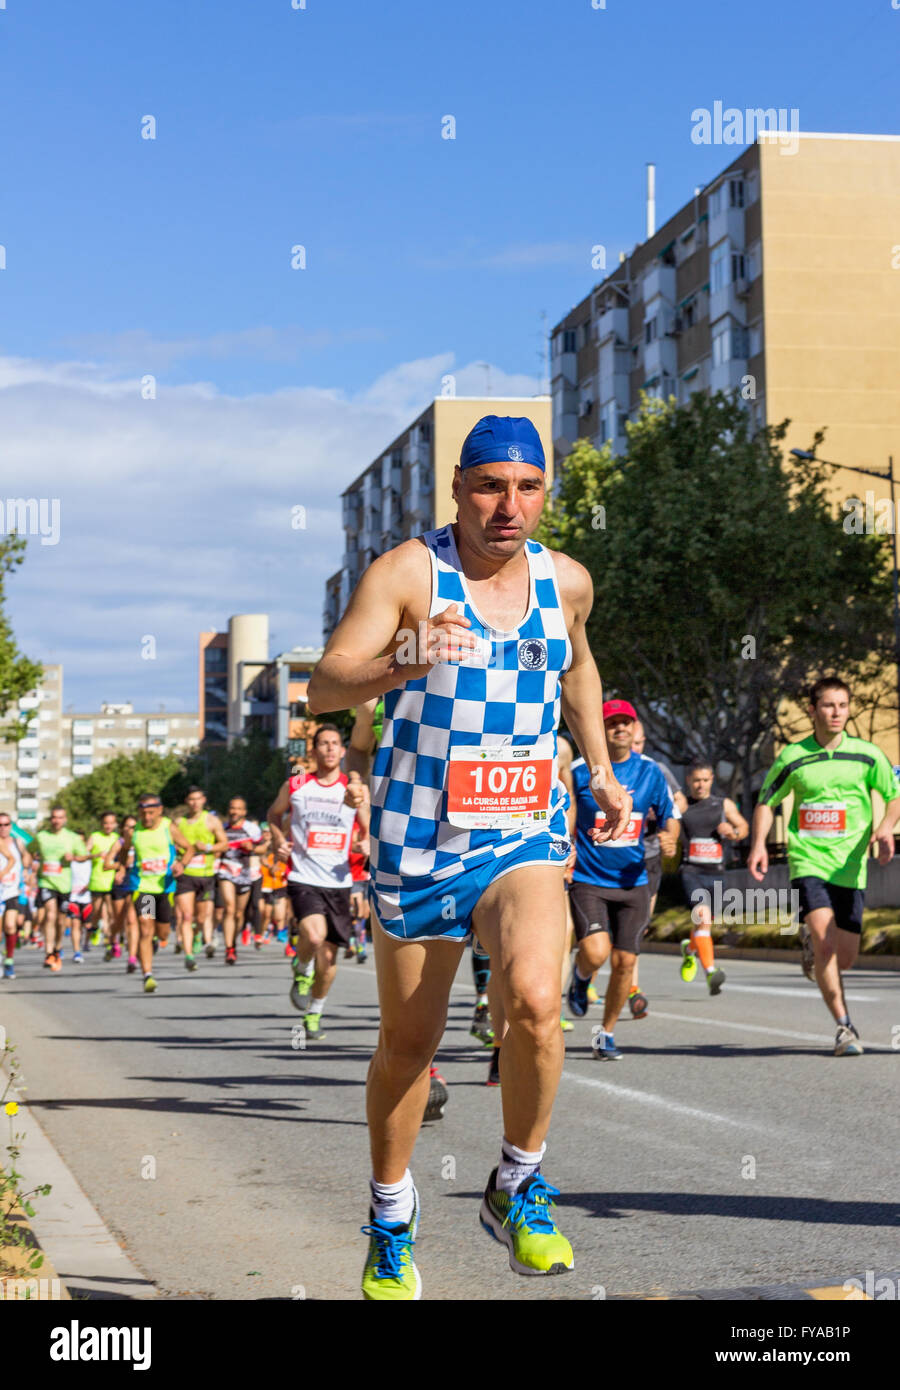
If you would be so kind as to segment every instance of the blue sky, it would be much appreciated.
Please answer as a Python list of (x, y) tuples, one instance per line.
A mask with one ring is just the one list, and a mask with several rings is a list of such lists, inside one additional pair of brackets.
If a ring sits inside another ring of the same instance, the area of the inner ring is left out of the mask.
[[(66, 700), (89, 708), (105, 698), (194, 707), (197, 631), (242, 610), (271, 612), (274, 649), (319, 639), (324, 576), (340, 566), (339, 492), (455, 371), (460, 395), (483, 392), (489, 363), (492, 391), (530, 395), (540, 388), (542, 311), (552, 326), (592, 285), (591, 246), (604, 244), (609, 264), (643, 237), (645, 161), (657, 163), (657, 220), (662, 221), (738, 152), (691, 142), (691, 112), (698, 107), (798, 107), (801, 130), (888, 133), (900, 130), (896, 82), (900, 13), (889, 0), (761, 0), (753, 6), (647, 0), (501, 0), (424, 5), (406, 0), (305, 0), (155, 0), (150, 6), (111, 0), (9, 0), (0, 14), (0, 125), (3, 153), (0, 408), (16, 489), (60, 497), (60, 545), (31, 544), (25, 566), (10, 584), (10, 613), (28, 655), (65, 662)], [(155, 663), (137, 656), (146, 633), (158, 637)], [(291, 530), (290, 507), (307, 506), (307, 529)], [(141, 400), (140, 379), (156, 376), (157, 399)], [(306, 246), (307, 269), (291, 269), (293, 245)], [(441, 139), (443, 116), (456, 117), (456, 140)], [(145, 115), (156, 118), (156, 140), (140, 138)]]

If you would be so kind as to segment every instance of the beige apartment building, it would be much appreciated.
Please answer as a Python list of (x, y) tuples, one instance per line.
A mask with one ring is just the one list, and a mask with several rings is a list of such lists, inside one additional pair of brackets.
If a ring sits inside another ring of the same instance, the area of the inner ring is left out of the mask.
[[(808, 448), (818, 427), (828, 427), (821, 456), (841, 464), (885, 469), (900, 446), (900, 136), (799, 134), (793, 151), (774, 136), (761, 136), (646, 240), (554, 327), (551, 344), (553, 430), (557, 459), (580, 437), (625, 450), (624, 424), (638, 410), (640, 390), (685, 402), (695, 390), (740, 389), (759, 422), (792, 421), (786, 447)], [(836, 494), (847, 496), (870, 484), (846, 472), (835, 479)]]
[(406, 539), (454, 520), (455, 512), (450, 485), (464, 439), (476, 421), (486, 414), (529, 416), (541, 436), (547, 460), (548, 486), (552, 483), (551, 403), (547, 396), (503, 398), (436, 397), (414, 422), (363, 470), (342, 494), (343, 522), (345, 545), (342, 567), (327, 580), (323, 627), (326, 642), (339, 620), (362, 573), (374, 558)]
[[(761, 136), (641, 244), (554, 327), (550, 346), (554, 449), (559, 461), (581, 437), (625, 452), (625, 423), (638, 411), (640, 390), (685, 402), (695, 390), (738, 390), (760, 425), (791, 421), (784, 448), (808, 449), (818, 428), (827, 429), (819, 456), (833, 464), (831, 494), (838, 515), (849, 515), (850, 499), (871, 500), (870, 517), (891, 491), (885, 482), (851, 472), (848, 465), (886, 471), (891, 456), (900, 472), (900, 135), (797, 134), (783, 145), (776, 135)], [(885, 710), (859, 733), (877, 739), (895, 762), (900, 761), (896, 711)]]

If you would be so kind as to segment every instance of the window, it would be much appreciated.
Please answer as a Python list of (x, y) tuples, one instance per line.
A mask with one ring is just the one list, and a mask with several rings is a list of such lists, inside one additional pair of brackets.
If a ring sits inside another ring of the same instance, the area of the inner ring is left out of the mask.
[(746, 278), (746, 259), (744, 253), (732, 253), (731, 260), (731, 279), (733, 283)]
[(708, 204), (708, 213), (710, 217), (715, 217), (721, 212), (721, 202), (722, 186), (720, 185), (709, 195)]
[(575, 330), (564, 330), (562, 335), (563, 341), (563, 353), (571, 353), (576, 351), (576, 334)]
[(139, 719), (126, 719), (125, 726), (128, 729), (142, 729), (142, 721)]
[(744, 185), (743, 180), (739, 179), (729, 180), (729, 206), (733, 208), (744, 208)]
[(749, 332), (749, 355), (754, 356), (761, 352), (762, 348), (762, 322), (751, 325)]
[(731, 327), (730, 320), (725, 318), (712, 328), (712, 362), (714, 367), (722, 365), (731, 359)]
[(657, 324), (657, 320), (655, 317), (646, 321), (644, 327), (644, 342), (648, 345), (654, 341), (658, 337)]
[(718, 243), (712, 250), (710, 255), (711, 289), (713, 293), (724, 288), (728, 282), (727, 278), (729, 266), (728, 261), (728, 243), (727, 239)]
[(603, 407), (601, 415), (601, 442), (613, 442), (616, 434), (616, 418), (617, 408), (616, 401), (612, 400)]
[(590, 341), (591, 327), (590, 318), (581, 325), (582, 341), (582, 345), (583, 347), (588, 345)]

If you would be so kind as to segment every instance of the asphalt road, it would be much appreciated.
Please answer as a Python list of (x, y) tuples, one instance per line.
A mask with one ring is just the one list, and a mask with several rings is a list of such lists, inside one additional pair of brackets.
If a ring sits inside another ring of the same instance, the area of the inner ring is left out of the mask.
[[(795, 963), (729, 962), (724, 993), (713, 1000), (702, 983), (682, 984), (674, 956), (647, 956), (642, 961), (642, 985), (651, 1002), (649, 1018), (621, 1021), (616, 1038), (626, 1055), (619, 1064), (592, 1060), (588, 1041), (598, 1008), (570, 1034), (544, 1171), (561, 1192), (559, 1220), (575, 1249), (576, 1269), (560, 1279), (524, 1279), (510, 1273), (504, 1251), (482, 1232), (477, 1219), (481, 1189), (498, 1156), (501, 1095), (484, 1087), (488, 1056), (468, 1035), (473, 996), (468, 959), (461, 964), (439, 1063), (451, 1089), (444, 1119), (422, 1129), (413, 1166), (423, 1211), (416, 1256), (427, 1298), (585, 1298), (788, 1283), (835, 1284), (868, 1270), (900, 1268), (897, 1099), (900, 1052), (891, 1043), (900, 1022), (900, 975), (854, 970), (849, 987), (851, 1013), (869, 1050), (862, 1059), (832, 1057), (833, 1027), (818, 997)], [(368, 1158), (363, 1083), (378, 1024), (373, 963), (343, 962), (324, 1017), (328, 1037), (303, 1051), (291, 1047), (299, 1016), (288, 1003), (289, 968), (279, 948), (242, 952), (237, 968), (225, 968), (221, 954), (190, 977), (170, 948), (158, 958), (159, 992), (148, 998), (120, 962), (104, 964), (99, 950), (53, 977), (41, 969), (39, 952), (18, 952), (16, 982), (0, 982), (0, 1021), (18, 1046), (30, 1107), (121, 1245), (163, 1296), (357, 1298), (366, 1241)]]

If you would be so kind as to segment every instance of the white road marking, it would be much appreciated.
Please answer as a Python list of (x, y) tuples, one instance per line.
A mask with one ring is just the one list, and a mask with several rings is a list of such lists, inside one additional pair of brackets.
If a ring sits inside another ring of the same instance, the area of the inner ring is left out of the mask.
[(609, 1082), (583, 1076), (564, 1070), (561, 1079), (601, 1090), (619, 1098), (664, 1109), (687, 1118), (743, 1129), (750, 1129), (769, 1134), (773, 1133), (770, 1125), (760, 1125), (744, 1120), (739, 1120), (712, 1112), (684, 1105), (662, 1096)]
[[(821, 1002), (821, 998), (816, 986), (810, 983), (807, 988), (797, 987), (762, 986), (731, 983), (729, 979), (728, 986), (728, 992), (738, 991), (781, 996), (797, 997)], [(846, 993), (844, 998), (849, 1002), (871, 1003), (880, 1002), (877, 996), (866, 994), (858, 994)]]
[[(668, 1021), (726, 1028), (734, 1030), (765, 1034), (784, 1039), (813, 1042), (823, 1046), (833, 1047), (833, 1037), (823, 1034), (816, 1034), (712, 1018), (662, 1012), (652, 1008), (647, 1017), (655, 1017)], [(889, 1045), (873, 1043), (863, 1037), (861, 1040), (865, 1049), (870, 1051), (875, 1050), (890, 1052), (895, 1050)]]

